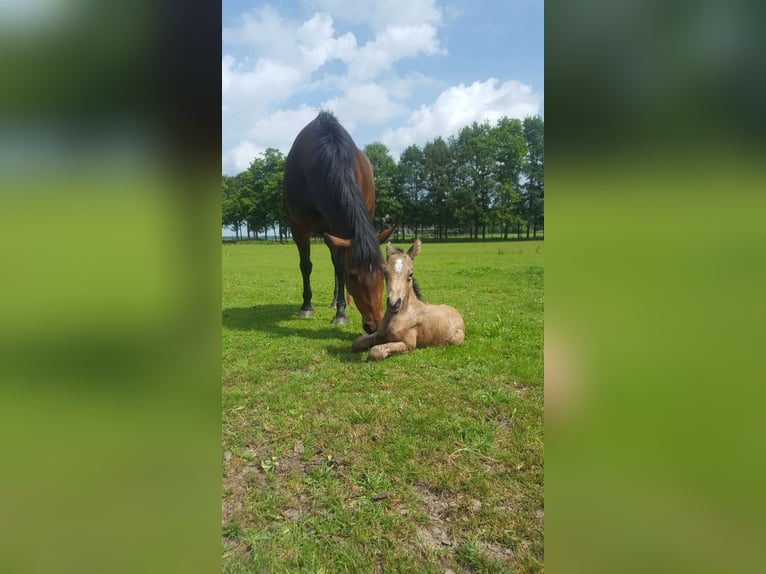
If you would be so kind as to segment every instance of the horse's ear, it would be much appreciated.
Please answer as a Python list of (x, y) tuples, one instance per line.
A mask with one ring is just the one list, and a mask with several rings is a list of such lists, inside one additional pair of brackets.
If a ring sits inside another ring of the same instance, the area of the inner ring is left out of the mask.
[(415, 258), (418, 254), (420, 250), (421, 245), (421, 241), (418, 239), (416, 239), (410, 248), (407, 253), (408, 254), (410, 258), (414, 260)]
[(386, 254), (387, 260), (389, 259), (394, 252), (394, 249), (392, 244), (389, 240), (386, 245)]
[(339, 248), (351, 248), (351, 240), (337, 237), (327, 233), (324, 233), (323, 235), (325, 242)]
[(395, 229), (395, 226), (386, 229), (377, 234), (378, 241), (381, 245), (386, 242)]

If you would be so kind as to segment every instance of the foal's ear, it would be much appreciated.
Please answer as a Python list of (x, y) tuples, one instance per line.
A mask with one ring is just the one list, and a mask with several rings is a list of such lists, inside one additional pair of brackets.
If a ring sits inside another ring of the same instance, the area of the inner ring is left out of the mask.
[(420, 250), (421, 245), (421, 241), (418, 239), (416, 239), (413, 244), (410, 248), (407, 253), (408, 254), (410, 258), (414, 260), (415, 258), (418, 254)]
[(336, 247), (343, 248), (351, 248), (351, 240), (337, 237), (327, 233), (324, 233), (323, 236), (325, 241), (329, 246), (330, 244)]
[(386, 229), (377, 234), (378, 241), (381, 245), (386, 242), (395, 229), (395, 226)]
[(394, 249), (392, 244), (389, 240), (386, 245), (386, 255), (387, 261), (394, 252)]

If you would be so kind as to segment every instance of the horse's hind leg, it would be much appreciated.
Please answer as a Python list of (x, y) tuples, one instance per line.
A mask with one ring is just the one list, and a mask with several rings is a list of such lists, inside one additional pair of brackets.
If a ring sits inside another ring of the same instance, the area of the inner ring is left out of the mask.
[(313, 308), (311, 303), (312, 293), (310, 283), (310, 277), (313, 266), (310, 257), (310, 245), (309, 236), (299, 238), (295, 236), (295, 241), (299, 252), (300, 262), (300, 268), (303, 280), (303, 304), (299, 311), (298, 316), (304, 318), (308, 318), (313, 316)]

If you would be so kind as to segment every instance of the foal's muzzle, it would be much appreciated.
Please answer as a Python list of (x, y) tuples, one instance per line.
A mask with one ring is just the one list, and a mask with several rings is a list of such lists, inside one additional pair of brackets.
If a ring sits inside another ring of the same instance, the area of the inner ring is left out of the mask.
[(390, 312), (395, 314), (399, 312), (401, 308), (402, 300), (401, 298), (398, 298), (396, 302), (394, 302), (389, 298), (387, 301), (387, 307)]
[(363, 325), (363, 329), (367, 334), (371, 334), (375, 332), (376, 328), (370, 323), (368, 322), (364, 322)]

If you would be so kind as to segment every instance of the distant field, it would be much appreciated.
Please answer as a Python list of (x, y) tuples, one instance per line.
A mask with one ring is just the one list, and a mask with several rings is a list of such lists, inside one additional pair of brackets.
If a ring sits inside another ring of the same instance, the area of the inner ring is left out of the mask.
[(465, 344), (455, 347), (424, 349), (368, 365), (365, 353), (351, 352), (351, 340), (362, 331), (358, 310), (348, 309), (349, 326), (331, 326), (332, 270), (328, 250), (323, 244), (312, 245), (314, 318), (305, 320), (294, 316), (301, 303), (301, 278), (294, 244), (244, 243), (223, 245), (223, 374), (223, 572), (411, 572), (537, 572), (543, 570), (543, 309), (543, 241), (505, 242), (423, 244), (414, 272), (427, 302), (452, 304), (466, 320)]

